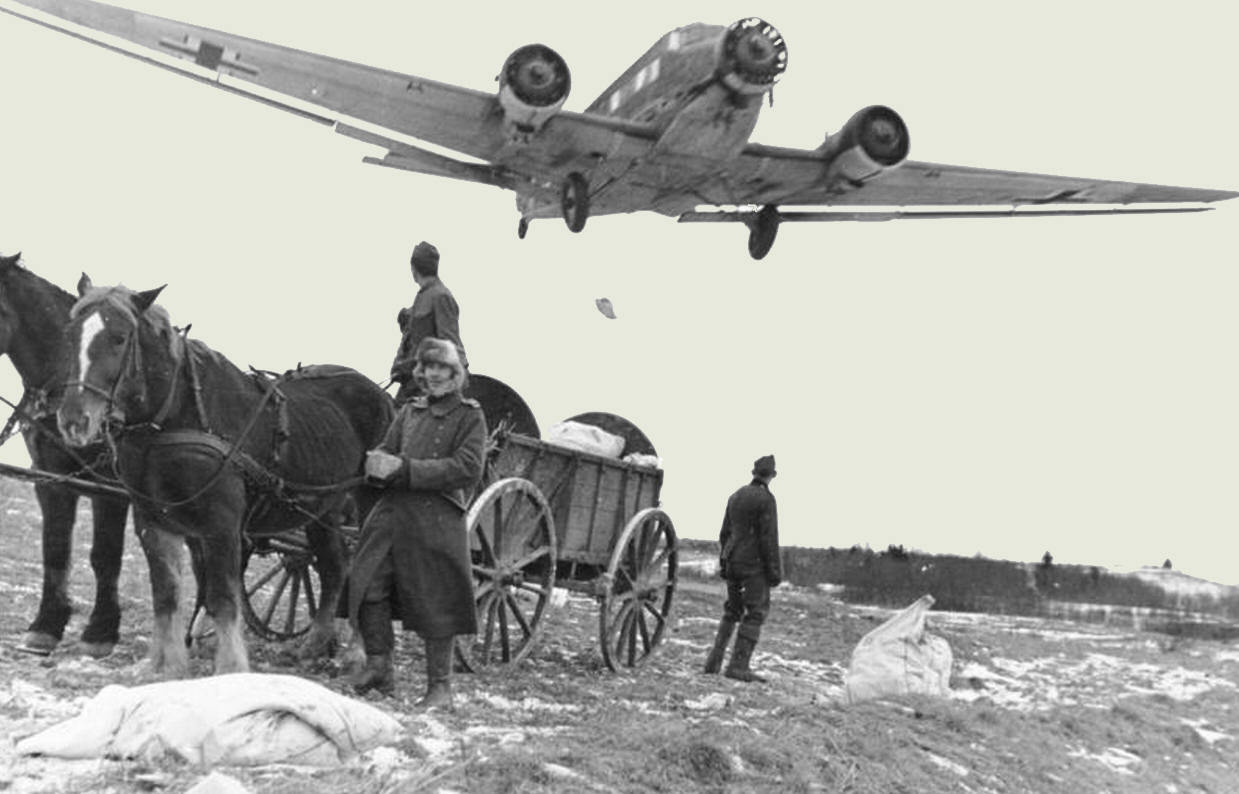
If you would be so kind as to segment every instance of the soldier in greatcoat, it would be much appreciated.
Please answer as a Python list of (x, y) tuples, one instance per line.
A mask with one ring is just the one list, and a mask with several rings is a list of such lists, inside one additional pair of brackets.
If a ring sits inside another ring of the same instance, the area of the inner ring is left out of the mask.
[(391, 379), (400, 385), (395, 398), (398, 406), (410, 398), (421, 393), (417, 379), (412, 376), (416, 361), (416, 353), (423, 338), (433, 337), (450, 341), (456, 346), (461, 364), (467, 374), (468, 362), (459, 329), (459, 306), (453, 294), (439, 278), (439, 253), (436, 246), (422, 240), (415, 246), (410, 259), (412, 276), (419, 289), (411, 306), (401, 309), (397, 319), (401, 330), (401, 339), (390, 370)]
[(703, 670), (707, 673), (718, 673), (734, 631), (736, 635), (734, 648), (724, 676), (747, 682), (765, 680), (750, 669), (750, 660), (769, 610), (771, 589), (783, 581), (779, 544), (776, 500), (769, 490), (769, 483), (776, 475), (774, 456), (766, 455), (755, 461), (752, 472), (752, 481), (732, 494), (728, 501), (720, 534), (719, 574), (727, 581), (727, 596), (714, 643)]
[(352, 680), (359, 693), (373, 688), (388, 694), (393, 690), (392, 652), (394, 645), (393, 619), (401, 620), (405, 630), (418, 633), (425, 642), (427, 690), (418, 707), (450, 706), (454, 635), (477, 634), (469, 543), (464, 522), (468, 499), (481, 478), (487, 430), (480, 404), (460, 394), (465, 371), (454, 343), (429, 337), (418, 345), (414, 374), (425, 391), (400, 407), (382, 444), (368, 453), (365, 469), (368, 481), (385, 489), (362, 527), (359, 548), (350, 572), (348, 610), (362, 638), (367, 664)]

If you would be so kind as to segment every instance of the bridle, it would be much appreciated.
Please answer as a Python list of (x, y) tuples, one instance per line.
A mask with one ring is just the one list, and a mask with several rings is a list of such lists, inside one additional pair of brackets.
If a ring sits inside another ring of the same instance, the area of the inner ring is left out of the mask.
[[(140, 378), (144, 375), (142, 364), (139, 319), (132, 320), (132, 330), (127, 336), (125, 345), (120, 354), (123, 361), (121, 368), (110, 388), (105, 389), (84, 379), (84, 373), (79, 373), (79, 379), (66, 382), (64, 388), (66, 392), (75, 387), (101, 398), (104, 402), (104, 424), (116, 419), (125, 420), (125, 414), (118, 404), (117, 398), (124, 384), (133, 376)], [(186, 352), (174, 357), (174, 368), (166, 396), (160, 408), (151, 420), (133, 425), (126, 425), (125, 429), (146, 425), (156, 430), (160, 429), (170, 413), (177, 393)], [(144, 405), (147, 400), (147, 383), (142, 379), (141, 388), (135, 399)]]

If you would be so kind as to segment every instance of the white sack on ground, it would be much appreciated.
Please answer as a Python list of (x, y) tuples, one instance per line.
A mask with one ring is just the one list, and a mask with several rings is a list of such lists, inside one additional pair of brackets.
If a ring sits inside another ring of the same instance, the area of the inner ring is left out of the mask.
[(339, 695), (311, 681), (294, 676), (251, 673), (240, 673), (195, 679), (163, 682), (134, 687), (108, 685), (86, 704), (80, 714), (17, 743), (18, 754), (78, 758), (99, 757), (154, 760), (168, 755), (194, 764), (255, 765), (271, 763), (334, 765), (375, 747), (394, 742), (402, 728), (395, 719), (368, 704)]
[(596, 426), (570, 420), (566, 420), (550, 427), (547, 439), (548, 443), (615, 459), (619, 458), (626, 442), (623, 437), (610, 433)]
[(945, 696), (949, 694), (949, 681), (953, 659), (950, 647), (945, 638), (924, 632), (925, 616), (934, 602), (932, 595), (925, 595), (864, 636), (853, 651), (845, 682), (847, 697), (850, 703), (877, 697), (911, 694)]

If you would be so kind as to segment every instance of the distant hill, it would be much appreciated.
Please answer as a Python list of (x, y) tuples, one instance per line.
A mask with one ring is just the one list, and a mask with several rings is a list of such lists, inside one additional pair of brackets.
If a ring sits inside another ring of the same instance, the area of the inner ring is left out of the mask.
[(1213, 598), (1221, 600), (1232, 598), (1239, 598), (1239, 586), (1228, 586), (1189, 575), (1173, 569), (1155, 566), (1148, 566), (1126, 574), (1159, 586), (1168, 593), (1193, 598)]

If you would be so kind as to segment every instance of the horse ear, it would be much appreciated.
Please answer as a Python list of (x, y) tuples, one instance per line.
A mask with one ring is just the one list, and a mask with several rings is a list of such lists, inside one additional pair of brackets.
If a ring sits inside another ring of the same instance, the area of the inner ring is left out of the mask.
[(157, 288), (137, 293), (134, 302), (135, 306), (139, 313), (144, 312), (152, 305), (160, 293), (167, 286), (166, 284)]
[(11, 256), (7, 257), (0, 256), (0, 265), (8, 266), (17, 264), (21, 257), (21, 251)]
[(83, 272), (77, 284), (77, 289), (79, 297), (83, 296), (94, 286), (89, 276), (84, 272)]

